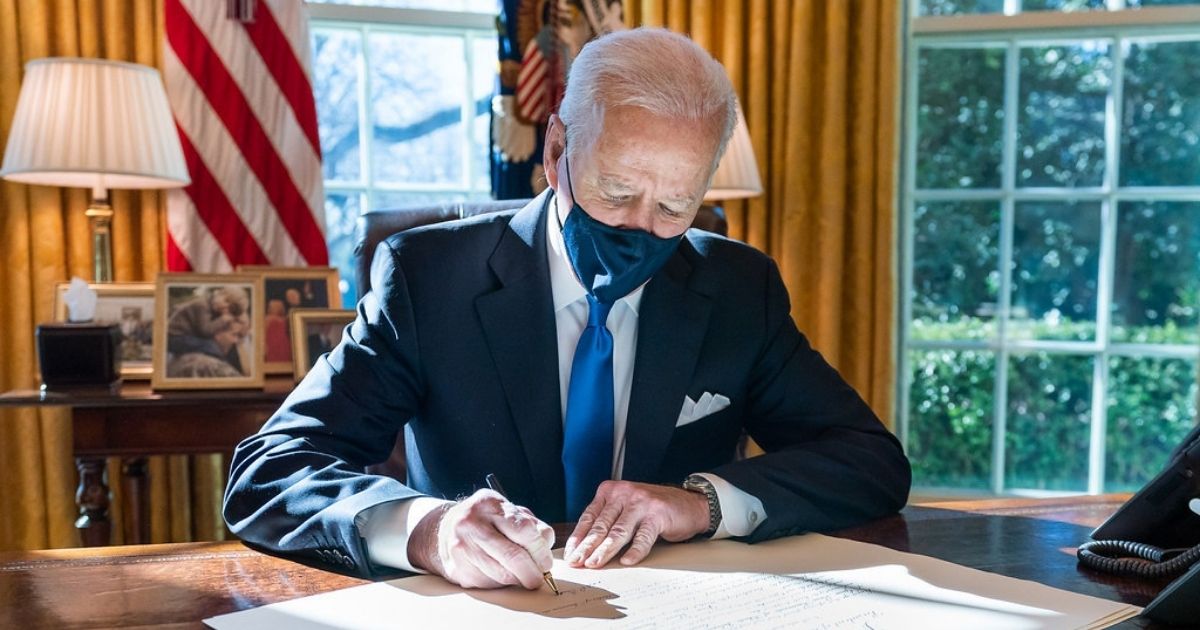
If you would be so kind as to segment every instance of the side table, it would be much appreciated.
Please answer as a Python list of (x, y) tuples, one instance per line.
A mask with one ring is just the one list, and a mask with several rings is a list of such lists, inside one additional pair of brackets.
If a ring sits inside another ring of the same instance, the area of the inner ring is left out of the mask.
[(73, 430), (73, 454), (80, 474), (76, 498), (80, 513), (76, 523), (85, 546), (111, 545), (111, 527), (109, 516), (110, 495), (105, 472), (105, 457), (120, 456), (128, 485), (130, 534), (127, 542), (137, 544), (149, 542), (149, 486), (146, 480), (146, 456), (154, 455), (230, 454), (243, 438), (257, 431), (269, 416), (279, 407), (294, 385), (291, 375), (268, 378), (262, 390), (218, 390), (152, 391), (148, 382), (128, 381), (117, 391), (42, 392), (38, 390), (14, 390), (0, 394), (0, 406), (62, 406), (70, 408)]

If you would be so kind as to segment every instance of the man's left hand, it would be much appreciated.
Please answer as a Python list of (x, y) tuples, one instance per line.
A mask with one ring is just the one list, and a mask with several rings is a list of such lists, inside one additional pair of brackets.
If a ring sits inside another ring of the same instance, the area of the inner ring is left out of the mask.
[(571, 566), (593, 568), (603, 567), (628, 543), (629, 549), (620, 557), (620, 563), (627, 566), (635, 564), (645, 558), (659, 537), (671, 542), (686, 540), (706, 531), (709, 525), (709, 510), (706, 496), (677, 487), (624, 481), (605, 481), (599, 486), (595, 498), (583, 512), (564, 549), (564, 557)]

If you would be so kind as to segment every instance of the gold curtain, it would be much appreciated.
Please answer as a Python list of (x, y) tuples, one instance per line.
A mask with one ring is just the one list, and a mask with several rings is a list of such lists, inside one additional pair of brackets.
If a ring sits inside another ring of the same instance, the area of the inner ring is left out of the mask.
[[(0, 287), (0, 390), (31, 389), (37, 385), (34, 340), (34, 325), (51, 320), (54, 285), (73, 276), (91, 278), (90, 232), (83, 211), (88, 201), (88, 190), (0, 183), (0, 242), (3, 248)], [(38, 0), (0, 0), (0, 147), (7, 142), (26, 61), (47, 56), (80, 56), (130, 61), (162, 68), (162, 0)], [(30, 549), (79, 545), (79, 538), (74, 528), (76, 474), (71, 452), (71, 426), (67, 412), (56, 408), (0, 409), (0, 549)], [(150, 458), (153, 542), (220, 538), (224, 533), (216, 508), (223, 475), (219, 456)], [(164, 197), (156, 192), (113, 191), (114, 274), (117, 281), (151, 281), (163, 264)], [(119, 462), (109, 461), (109, 480), (114, 496), (111, 513), (115, 543), (123, 543)]]
[(791, 296), (793, 318), (814, 344), (888, 424), (892, 426), (894, 354), (893, 348), (898, 100), (900, 4), (892, 0), (625, 0), (626, 24), (660, 26), (689, 35), (725, 66), (743, 106), (764, 184), (764, 194), (756, 199), (726, 203), (731, 235), (764, 251), (776, 259)]

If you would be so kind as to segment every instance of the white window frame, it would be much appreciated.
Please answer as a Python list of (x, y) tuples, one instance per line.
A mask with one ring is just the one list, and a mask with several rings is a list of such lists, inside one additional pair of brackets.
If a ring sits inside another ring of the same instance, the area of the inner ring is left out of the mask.
[[(496, 43), (496, 14), (334, 4), (308, 3), (310, 31), (329, 28), (358, 33), (362, 46), (358, 72), (361, 79), (358, 83), (359, 180), (324, 180), (326, 194), (358, 196), (360, 213), (371, 211), (376, 193), (461, 194), (467, 197), (490, 196), (490, 187), (476, 187), (477, 175), (473, 157), (488, 150), (489, 138), (477, 138), (473, 122), (475, 118), (473, 91), (475, 70), (473, 58), (475, 43), (481, 39)], [(464, 100), (462, 114), (467, 140), (463, 156), (463, 185), (376, 181), (373, 165), (373, 119), (369, 98), (371, 91), (369, 36), (374, 33), (395, 33), (425, 35), (448, 35), (464, 38), (465, 76), (468, 98)]]
[[(942, 349), (989, 351), (995, 360), (990, 490), (995, 494), (1046, 496), (1078, 493), (1005, 488), (1005, 445), (1008, 404), (1008, 373), (1010, 356), (1040, 351), (1093, 357), (1093, 372), (1087, 492), (1094, 495), (1104, 491), (1109, 357), (1197, 359), (1200, 351), (1196, 346), (1113, 343), (1109, 338), (1118, 204), (1123, 201), (1200, 201), (1200, 186), (1154, 187), (1119, 187), (1119, 122), (1121, 118), (1124, 61), (1119, 47), (1125, 38), (1165, 41), (1200, 40), (1200, 6), (1173, 6), (1124, 10), (1124, 0), (1108, 0), (1108, 10), (1019, 13), (1019, 0), (1005, 0), (1004, 14), (917, 16), (917, 0), (909, 0), (908, 32), (905, 41), (902, 180), (900, 233), (901, 299), (897, 369), (898, 425), (902, 442), (907, 448), (910, 422), (911, 352)], [(1018, 119), (1018, 56), (1021, 45), (1054, 43), (1085, 38), (1108, 39), (1114, 64), (1105, 122), (1105, 177), (1102, 186), (1083, 188), (1017, 188), (1015, 144)], [(1001, 188), (930, 190), (916, 187), (917, 95), (917, 53), (922, 46), (981, 46), (996, 44), (1006, 49)], [(1007, 327), (1011, 302), (1014, 206), (1025, 200), (1099, 201), (1102, 206), (1095, 341), (1081, 342), (1008, 339)], [(999, 288), (995, 337), (986, 341), (925, 341), (911, 339), (915, 205), (924, 201), (1000, 201)], [(924, 488), (950, 494), (958, 493), (952, 488)]]

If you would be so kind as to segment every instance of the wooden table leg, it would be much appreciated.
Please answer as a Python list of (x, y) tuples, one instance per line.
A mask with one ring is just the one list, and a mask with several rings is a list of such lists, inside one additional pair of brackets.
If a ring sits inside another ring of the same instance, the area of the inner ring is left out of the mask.
[(75, 524), (80, 531), (82, 541), (85, 547), (108, 546), (111, 542), (111, 526), (108, 516), (108, 511), (111, 497), (107, 483), (106, 463), (104, 458), (92, 457), (80, 457), (76, 460), (80, 478), (76, 499), (80, 514)]
[(131, 457), (124, 460), (123, 465), (123, 474), (125, 495), (128, 507), (124, 530), (126, 544), (145, 544), (150, 542), (150, 516), (148, 470), (146, 457)]

